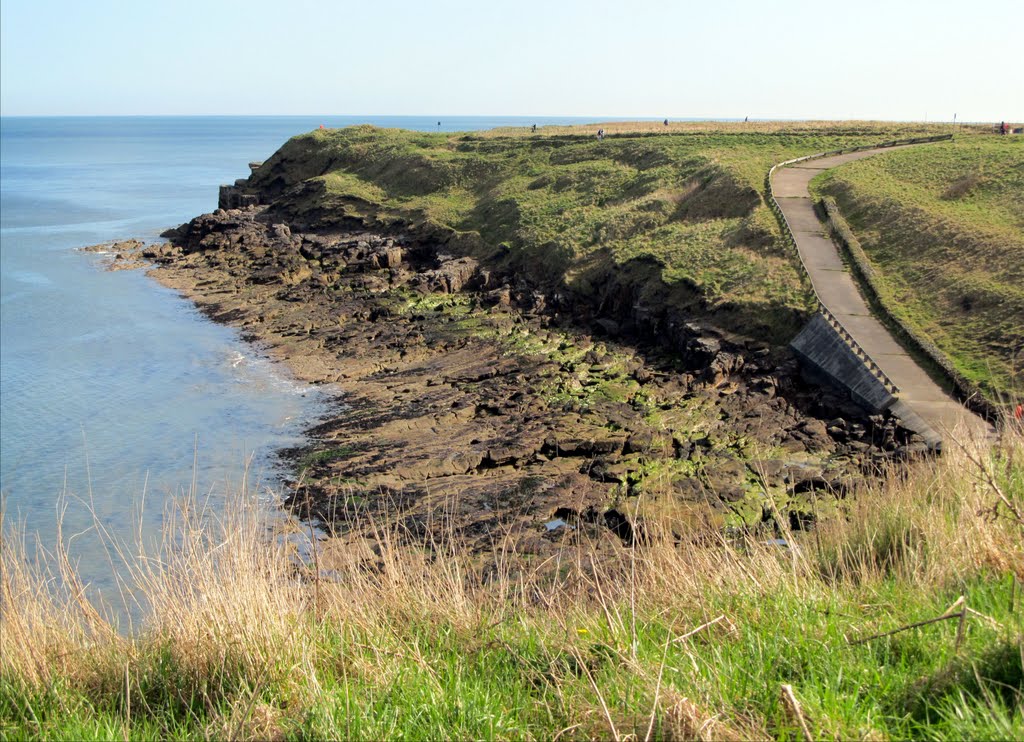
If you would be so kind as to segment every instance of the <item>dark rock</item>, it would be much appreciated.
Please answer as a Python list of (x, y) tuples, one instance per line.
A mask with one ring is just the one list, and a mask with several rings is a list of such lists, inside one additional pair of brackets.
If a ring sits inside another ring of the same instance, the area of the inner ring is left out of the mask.
[(424, 272), (418, 275), (417, 279), (419, 284), (429, 291), (449, 294), (458, 292), (468, 287), (472, 280), (479, 274), (479, 264), (475, 259), (467, 257), (459, 258), (453, 258), (449, 256), (440, 256), (441, 266), (436, 269)]
[(717, 460), (705, 467), (703, 475), (709, 490), (717, 494), (721, 494), (735, 488), (739, 482), (743, 482), (747, 475), (747, 466), (739, 460)]
[(647, 430), (630, 435), (625, 444), (623, 450), (624, 454), (638, 453), (656, 456), (666, 456), (671, 455), (673, 446), (671, 437), (666, 434), (651, 430)]
[(606, 527), (622, 540), (626, 546), (632, 546), (635, 544), (636, 536), (633, 525), (625, 515), (615, 509), (610, 509), (604, 513), (604, 519)]

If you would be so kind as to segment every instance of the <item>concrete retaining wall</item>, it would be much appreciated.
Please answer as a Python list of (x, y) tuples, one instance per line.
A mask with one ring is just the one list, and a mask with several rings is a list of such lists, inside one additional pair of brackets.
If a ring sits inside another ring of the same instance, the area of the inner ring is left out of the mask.
[(897, 400), (885, 383), (870, 370), (861, 357), (856, 354), (849, 344), (822, 314), (816, 314), (792, 342), (791, 346), (801, 360), (829, 379), (836, 387), (847, 392), (855, 402), (876, 414), (888, 409)]
[[(259, 205), (259, 197), (248, 186), (248, 179), (237, 179), (233, 185), (221, 185), (219, 190), (218, 203), (218, 208), (227, 209), (242, 208)], [(251, 174), (259, 170), (263, 163), (259, 161), (254, 161), (249, 163)]]
[(259, 204), (259, 197), (255, 194), (246, 191), (244, 186), (237, 185), (221, 185), (219, 190), (218, 203), (218, 208), (225, 209), (229, 209), (242, 208), (250, 206), (255, 206)]

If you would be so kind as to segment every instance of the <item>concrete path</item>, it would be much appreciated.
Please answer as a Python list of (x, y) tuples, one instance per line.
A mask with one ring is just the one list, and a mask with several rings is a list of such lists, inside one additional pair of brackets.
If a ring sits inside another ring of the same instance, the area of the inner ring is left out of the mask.
[(846, 269), (825, 227), (817, 218), (808, 189), (808, 182), (824, 170), (898, 148), (861, 151), (803, 162), (774, 171), (772, 179), (772, 190), (794, 234), (800, 256), (821, 301), (900, 390), (893, 411), (913, 428), (917, 415), (944, 440), (986, 437), (993, 433), (991, 426), (947, 394), (920, 368), (880, 322), (872, 315), (853, 278)]

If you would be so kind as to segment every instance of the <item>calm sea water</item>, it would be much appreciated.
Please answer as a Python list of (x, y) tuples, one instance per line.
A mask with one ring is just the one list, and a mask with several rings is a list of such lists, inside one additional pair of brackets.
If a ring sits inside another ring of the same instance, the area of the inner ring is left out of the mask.
[(365, 123), (422, 130), (476, 130), (502, 126), (583, 123), (574, 118), (452, 117), (437, 117), (323, 117), (0, 118), (0, 483), (7, 520), (20, 519), (44, 546), (52, 543), (59, 499), (66, 497), (65, 534), (82, 533), (73, 545), (86, 579), (101, 587), (110, 583), (97, 542), (87, 534), (93, 523), (126, 540), (136, 529), (140, 497), (147, 491), (143, 530), (158, 532), (165, 499), (187, 489), (195, 476), (199, 491), (216, 496), (240, 484), (245, 465), (269, 487), (278, 482), (271, 452), (299, 441), (303, 428), (322, 412), (326, 396), (290, 380), (285, 370), (266, 361), (233, 330), (208, 322), (191, 304), (137, 272), (105, 272), (98, 257), (74, 249), (112, 239), (139, 238), (154, 242), (163, 230), (216, 207), (218, 185), (248, 175), (247, 162), (266, 158), (291, 136), (317, 128)]

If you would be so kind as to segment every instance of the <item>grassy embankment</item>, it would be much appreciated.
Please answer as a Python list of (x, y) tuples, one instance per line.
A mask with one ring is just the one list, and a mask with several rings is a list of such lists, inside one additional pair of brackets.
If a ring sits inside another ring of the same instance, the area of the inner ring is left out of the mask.
[[(852, 738), (1010, 739), (1024, 736), (1024, 654), (1020, 583), (1024, 575), (1024, 439), (1018, 427), (991, 451), (952, 451), (940, 460), (922, 462), (847, 500), (848, 516), (805, 534), (781, 533), (795, 549), (665, 522), (663, 534), (683, 528), (679, 544), (660, 537), (593, 565), (587, 545), (567, 549), (557, 578), (544, 580), (518, 570), (514, 556), (495, 548), (498, 568), (484, 577), (467, 569), (457, 543), (439, 543), (418, 559), (400, 545), (401, 533), (381, 533), (375, 549), (355, 554), (330, 574), (319, 575), (317, 554), (300, 562), (243, 509), (214, 522), (199, 523), (192, 508), (179, 513), (162, 553), (133, 562), (146, 624), (127, 638), (75, 598), (52, 598), (55, 575), (34, 571), (11, 530), (4, 531), (0, 601), (0, 738), (78, 739), (144, 737), (242, 739), (295, 738), (661, 738), (665, 739)], [(58, 551), (55, 568), (72, 597), (80, 587)]]
[(819, 177), (811, 184), (819, 193), (833, 196), (875, 268), (882, 300), (897, 318), (934, 343), (951, 361), (957, 371), (979, 387), (988, 399), (997, 402), (1020, 393), (1024, 385), (1024, 206), (1024, 140), (1020, 137), (973, 137), (894, 152), (842, 166)]
[(942, 126), (858, 123), (607, 125), (603, 143), (592, 136), (598, 127), (544, 128), (534, 134), (525, 129), (450, 135), (367, 128), (317, 131), (290, 140), (249, 181), (268, 195), (280, 198), (281, 208), (290, 216), (314, 222), (336, 219), (341, 214), (398, 227), (412, 225), (454, 239), (462, 250), (531, 275), (548, 285), (564, 284), (581, 296), (593, 297), (611, 271), (620, 284), (631, 285), (641, 304), (709, 315), (726, 328), (784, 343), (794, 335), (810, 308), (809, 292), (794, 255), (782, 245), (776, 221), (762, 199), (766, 171), (778, 161), (831, 148), (941, 132)]

